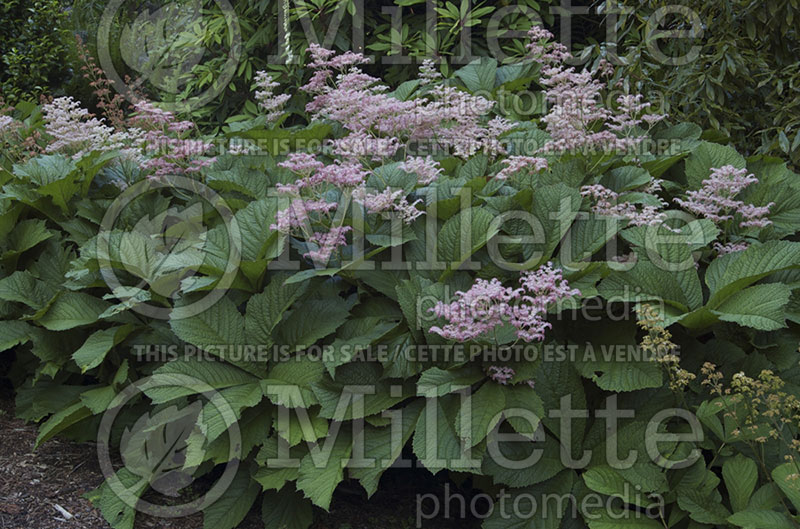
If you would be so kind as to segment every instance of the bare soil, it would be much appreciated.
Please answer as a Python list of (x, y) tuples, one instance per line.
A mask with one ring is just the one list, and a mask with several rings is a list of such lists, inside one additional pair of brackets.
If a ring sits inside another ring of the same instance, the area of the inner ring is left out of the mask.
[[(111, 529), (98, 511), (83, 495), (99, 486), (103, 479), (99, 466), (95, 446), (91, 443), (77, 443), (59, 439), (51, 440), (34, 452), (33, 448), (37, 433), (36, 427), (14, 417), (13, 402), (7, 395), (0, 395), (0, 529)], [(409, 529), (415, 527), (417, 495), (432, 492), (437, 493), (440, 485), (436, 480), (407, 472), (386, 473), (381, 491), (370, 499), (355, 485), (339, 487), (330, 512), (317, 511), (312, 529)], [(202, 529), (202, 515), (175, 520), (160, 519), (139, 515), (136, 519), (136, 529)], [(477, 524), (462, 520), (441, 520), (426, 523), (424, 527), (437, 529), (474, 528)], [(258, 509), (254, 509), (238, 529), (263, 529)]]

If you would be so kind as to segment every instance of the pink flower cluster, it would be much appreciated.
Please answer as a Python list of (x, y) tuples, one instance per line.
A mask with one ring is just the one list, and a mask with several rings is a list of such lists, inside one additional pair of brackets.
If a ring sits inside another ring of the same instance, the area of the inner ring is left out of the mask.
[(404, 222), (409, 224), (424, 214), (424, 211), (417, 209), (416, 205), (424, 201), (419, 199), (413, 203), (409, 203), (403, 189), (395, 190), (388, 188), (379, 193), (369, 192), (364, 188), (359, 188), (353, 194), (353, 198), (364, 206), (370, 214), (374, 214), (392, 211), (398, 213), (400, 217)]
[(506, 166), (497, 173), (494, 177), (500, 180), (505, 180), (517, 173), (524, 170), (529, 174), (534, 174), (542, 171), (548, 168), (548, 164), (547, 160), (543, 158), (524, 156), (510, 156), (502, 161)]
[(443, 171), (439, 163), (434, 160), (430, 155), (426, 157), (410, 157), (400, 164), (400, 169), (408, 173), (412, 173), (417, 175), (417, 180), (420, 184), (427, 185), (437, 180), (441, 175)]
[(129, 120), (145, 131), (143, 136), (145, 151), (148, 157), (139, 164), (143, 170), (153, 171), (152, 176), (157, 177), (168, 175), (179, 175), (197, 172), (215, 162), (215, 157), (210, 158), (203, 156), (215, 146), (205, 141), (185, 138), (181, 135), (195, 127), (194, 123), (190, 121), (178, 121), (172, 112), (161, 109), (146, 101), (139, 101), (134, 107), (136, 114)]
[(493, 366), (488, 367), (488, 376), (493, 380), (498, 383), (502, 385), (507, 385), (515, 375), (515, 371), (511, 368), (506, 366)]
[[(581, 196), (592, 198), (596, 202), (591, 209), (595, 214), (603, 216), (623, 218), (627, 219), (631, 225), (638, 226), (649, 225), (653, 226), (662, 224), (666, 220), (666, 216), (659, 207), (649, 205), (639, 206), (626, 201), (620, 201), (618, 193), (599, 184), (595, 184), (581, 187)], [(655, 180), (648, 188), (646, 192), (655, 192), (660, 186), (659, 180)], [(666, 205), (662, 200), (662, 206)]]
[[(623, 95), (616, 99), (617, 109), (613, 110), (603, 107), (601, 95), (605, 87), (603, 83), (595, 79), (592, 71), (576, 72), (574, 68), (566, 68), (565, 61), (571, 56), (561, 44), (549, 42), (552, 37), (551, 33), (537, 26), (529, 31), (531, 41), (528, 47), (533, 59), (543, 64), (541, 83), (547, 88), (546, 97), (551, 106), (547, 115), (542, 118), (552, 139), (544, 148), (545, 151), (631, 151), (644, 140), (644, 136), (636, 132), (636, 128), (644, 122), (652, 126), (666, 116), (656, 114), (645, 114), (651, 103), (642, 102), (642, 95)], [(606, 75), (608, 71), (602, 71), (600, 75)]]
[[(426, 96), (403, 101), (387, 93), (387, 88), (380, 80), (365, 73), (357, 66), (369, 62), (362, 54), (349, 52), (336, 57), (333, 51), (313, 45), (309, 49), (313, 60), (309, 65), (316, 70), (308, 84), (301, 88), (315, 96), (306, 108), (313, 116), (340, 122), (353, 136), (340, 140), (337, 145), (345, 154), (367, 159), (391, 156), (401, 147), (415, 141), (434, 141), (439, 149), (451, 149), (455, 155), (466, 158), (483, 148), (492, 153), (503, 152), (497, 138), (514, 125), (503, 119), (495, 119), (486, 123), (485, 117), (495, 104), (483, 97), (475, 96), (451, 86), (436, 84), (426, 92)], [(438, 78), (431, 62), (425, 62), (422, 67), (421, 80), (428, 85)], [(378, 137), (385, 141), (373, 141)], [(361, 145), (356, 150), (352, 145)]]
[(744, 228), (751, 227), (764, 228), (772, 223), (766, 217), (774, 203), (761, 207), (745, 203), (740, 200), (734, 199), (736, 195), (752, 184), (759, 181), (754, 175), (748, 174), (746, 169), (737, 169), (730, 164), (719, 168), (712, 168), (710, 177), (704, 180), (700, 189), (686, 192), (686, 199), (676, 198), (675, 202), (690, 212), (704, 217), (717, 223), (733, 220), (737, 214), (742, 217), (739, 226)]
[(46, 148), (46, 152), (67, 152), (72, 154), (73, 158), (78, 159), (92, 151), (106, 151), (118, 149), (122, 151), (124, 155), (132, 155), (136, 147), (141, 144), (141, 131), (135, 128), (125, 132), (117, 132), (102, 121), (91, 114), (71, 97), (60, 97), (42, 106), (45, 123), (45, 131), (53, 138)]
[(4, 133), (7, 130), (11, 130), (13, 126), (15, 126), (16, 121), (10, 116), (0, 114), (0, 134)]
[(266, 118), (267, 122), (273, 122), (278, 120), (282, 114), (282, 108), (291, 97), (289, 94), (275, 94), (274, 90), (281, 85), (276, 82), (264, 71), (256, 72), (255, 83), (258, 89), (255, 93), (255, 98), (260, 108), (266, 112)]
[(749, 246), (748, 242), (742, 241), (742, 242), (722, 244), (717, 242), (713, 244), (713, 249), (717, 252), (718, 256), (721, 256), (729, 254), (746, 250)]
[(428, 330), (448, 339), (463, 342), (483, 336), (508, 323), (515, 327), (518, 338), (528, 342), (544, 340), (546, 329), (551, 328), (551, 324), (546, 321), (547, 308), (558, 302), (580, 294), (579, 290), (570, 288), (568, 283), (562, 276), (562, 270), (552, 268), (552, 264), (548, 263), (535, 271), (522, 272), (520, 279), (521, 288), (504, 287), (497, 277), (487, 281), (479, 278), (467, 292), (455, 292), (456, 300), (450, 303), (439, 302), (430, 310), (437, 316), (445, 319), (449, 322), (442, 327), (434, 326)]

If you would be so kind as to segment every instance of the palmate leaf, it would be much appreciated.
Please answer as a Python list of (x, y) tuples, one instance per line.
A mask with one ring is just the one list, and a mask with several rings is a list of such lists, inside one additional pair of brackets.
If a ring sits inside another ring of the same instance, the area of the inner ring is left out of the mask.
[(286, 310), (296, 301), (300, 298), (307, 288), (308, 282), (288, 284), (283, 283), (288, 276), (284, 274), (276, 274), (262, 292), (251, 297), (247, 304), (245, 315), (245, 326), (246, 336), (249, 343), (265, 346), (271, 346), (273, 342), (272, 332), (281, 320)]
[(313, 345), (319, 340), (329, 335), (335, 331), (347, 320), (350, 310), (355, 302), (353, 298), (347, 300), (341, 297), (337, 296), (320, 299), (309, 299), (294, 309), (279, 325), (277, 329), (279, 344), (290, 347), (295, 350), (301, 350)]
[(42, 315), (34, 317), (35, 321), (47, 329), (53, 331), (63, 331), (95, 323), (100, 319), (100, 315), (106, 311), (110, 306), (108, 302), (83, 292), (65, 292), (58, 296)]
[(188, 357), (173, 360), (159, 367), (154, 373), (155, 378), (152, 386), (145, 390), (145, 394), (156, 404), (165, 403), (177, 398), (207, 392), (209, 388), (217, 390), (257, 382), (258, 378), (232, 365), (221, 362), (217, 362), (195, 357)]
[(121, 342), (132, 332), (133, 328), (130, 324), (123, 326), (97, 331), (88, 338), (81, 348), (73, 353), (72, 358), (84, 373), (89, 370), (99, 366), (103, 361), (107, 353), (115, 346)]
[(0, 352), (5, 351), (11, 348), (29, 341), (31, 337), (31, 326), (24, 321), (9, 320), (7, 321), (0, 321)]
[(758, 285), (747, 288), (736, 293), (729, 297), (712, 312), (723, 321), (733, 322), (743, 326), (749, 327), (764, 331), (773, 331), (785, 327), (786, 314), (784, 310), (790, 299), (792, 290), (788, 287), (780, 283), (772, 283), (773, 284)]
[(219, 499), (204, 509), (203, 514), (203, 529), (235, 529), (248, 513), (258, 497), (260, 490), (258, 483), (251, 479), (248, 467), (244, 464), (240, 464), (236, 474), (231, 483)]
[(598, 290), (603, 297), (610, 301), (619, 302), (634, 302), (661, 301), (681, 312), (688, 312), (702, 306), (702, 289), (688, 245), (671, 243), (654, 249), (657, 253), (649, 254), (643, 250), (636, 250), (637, 263), (630, 270), (613, 272), (599, 284)]
[(621, 498), (625, 503), (637, 505), (646, 508), (652, 504), (652, 499), (642, 492), (636, 489), (634, 485), (626, 480), (618, 471), (608, 465), (592, 466), (584, 472), (582, 477), (588, 488), (601, 494)]
[(364, 433), (364, 448), (362, 454), (353, 454), (354, 459), (360, 455), (367, 460), (373, 459), (374, 463), (363, 466), (355, 465), (349, 469), (349, 476), (358, 480), (367, 492), (370, 497), (377, 491), (381, 475), (401, 456), (402, 450), (412, 435), (424, 405), (424, 400), (418, 400), (399, 410), (403, 412), (391, 415), (400, 418), (389, 426), (380, 428), (366, 426)]
[(456, 416), (456, 431), (465, 444), (467, 448), (472, 447), (481, 442), (501, 420), (506, 403), (505, 395), (502, 385), (489, 381), (473, 394), (468, 395), (466, 403), (462, 403), (460, 411)]
[(502, 442), (497, 442), (497, 435), (493, 433), (488, 439), (487, 450), (482, 462), (481, 471), (494, 479), (496, 483), (502, 483), (514, 488), (531, 486), (545, 481), (555, 476), (565, 468), (561, 460), (561, 445), (551, 434), (544, 435), (543, 429), (534, 441), (521, 436), (516, 437), (504, 432)]
[(533, 215), (543, 227), (545, 237), (541, 260), (549, 259), (556, 247), (567, 232), (578, 214), (581, 202), (580, 191), (560, 183), (555, 185), (539, 186), (534, 190), (532, 207), (531, 211)]
[(303, 495), (287, 486), (276, 492), (269, 492), (264, 495), (262, 506), (262, 519), (266, 529), (306, 529), (312, 524), (313, 514), (311, 502), (303, 498)]
[(170, 319), (170, 327), (179, 338), (188, 343), (218, 356), (223, 360), (254, 374), (264, 375), (266, 368), (254, 359), (246, 357), (241, 349), (237, 351), (237, 347), (247, 345), (245, 337), (245, 319), (232, 300), (228, 297), (223, 297), (206, 310), (189, 317), (179, 317)]
[[(143, 494), (147, 487), (147, 482), (123, 467), (110, 478), (116, 484), (113, 488), (108, 479), (97, 489), (91, 492), (87, 496), (93, 504), (99, 508), (106, 521), (115, 529), (134, 529), (136, 511), (129, 500), (135, 500)], [(116, 490), (124, 490), (126, 494), (120, 495)]]
[(800, 243), (787, 241), (771, 241), (760, 245), (754, 245), (742, 252), (737, 252), (725, 255), (712, 261), (707, 271), (705, 281), (711, 291), (711, 296), (707, 305), (711, 309), (715, 309), (728, 297), (772, 273), (793, 268), (800, 268)]
[(440, 231), (437, 239), (439, 260), (449, 265), (450, 271), (457, 269), (471, 257), (474, 253), (487, 244), (490, 239), (499, 232), (499, 224), (494, 222), (494, 216), (485, 209), (477, 208), (469, 208), (460, 212), (445, 222)]
[(485, 57), (474, 61), (456, 71), (455, 75), (463, 81), (465, 86), (472, 93), (480, 91), (491, 92), (495, 89), (495, 80), (498, 67), (497, 60)]
[(47, 229), (45, 221), (37, 219), (29, 219), (17, 223), (13, 231), (9, 234), (6, 242), (7, 248), (2, 254), (3, 259), (16, 256), (24, 252), (53, 237), (54, 233)]
[(412, 444), (414, 453), (425, 468), (434, 473), (446, 468), (465, 470), (469, 468), (469, 462), (462, 449), (462, 443), (453, 427), (453, 422), (445, 411), (442, 405), (442, 398), (427, 399), (425, 407), (420, 415), (414, 431)]
[(55, 295), (55, 291), (36, 278), (29, 271), (15, 271), (13, 274), (0, 280), (0, 299), (5, 301), (21, 303), (32, 309), (37, 310), (44, 308), (53, 297)]
[[(562, 520), (565, 516), (572, 516), (571, 503), (567, 501), (576, 479), (575, 472), (571, 470), (565, 470), (546, 481), (530, 487), (513, 490), (511, 498), (506, 498), (506, 506), (513, 505), (515, 508), (495, 509), (489, 517), (482, 523), (482, 529), (556, 529), (561, 526)], [(557, 503), (553, 498), (561, 498)], [(548, 509), (543, 508), (547, 503)]]
[(301, 460), (297, 488), (316, 505), (328, 511), (334, 490), (344, 477), (344, 467), (349, 459), (353, 446), (351, 433), (345, 428), (341, 428), (336, 434), (330, 435)]

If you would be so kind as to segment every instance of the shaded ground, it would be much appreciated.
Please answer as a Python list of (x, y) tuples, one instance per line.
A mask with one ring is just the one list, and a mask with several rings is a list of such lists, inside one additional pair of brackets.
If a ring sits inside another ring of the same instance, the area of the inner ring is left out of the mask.
[[(94, 445), (90, 443), (80, 444), (57, 439), (50, 441), (34, 452), (33, 448), (36, 437), (36, 428), (13, 417), (13, 402), (5, 395), (0, 394), (0, 529), (105, 529), (109, 527), (100, 514), (83, 496), (103, 482)], [(355, 487), (343, 487), (336, 493), (330, 514), (318, 511), (312, 529), (409, 529), (415, 526), (417, 493), (440, 492), (439, 483), (420, 472), (412, 474), (407, 471), (388, 472), (382, 490), (367, 502), (362, 490)], [(202, 529), (202, 519), (200, 515), (177, 520), (154, 519), (139, 515), (135, 529)], [(463, 521), (442, 521), (425, 523), (424, 527), (439, 529), (469, 529), (477, 525), (468, 525)], [(238, 529), (263, 529), (259, 514), (254, 510)]]

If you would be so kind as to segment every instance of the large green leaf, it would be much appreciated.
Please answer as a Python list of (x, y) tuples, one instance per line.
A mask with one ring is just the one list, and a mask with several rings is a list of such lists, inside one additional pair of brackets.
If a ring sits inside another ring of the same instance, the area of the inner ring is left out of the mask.
[(737, 454), (734, 458), (728, 459), (724, 464), (722, 470), (723, 477), (729, 496), (732, 508), (734, 512), (742, 511), (746, 508), (755, 489), (758, 479), (758, 469), (756, 463), (751, 459), (741, 454)]
[(251, 479), (247, 466), (242, 464), (230, 484), (222, 495), (213, 503), (203, 510), (203, 529), (234, 529), (247, 515), (259, 494), (260, 488), (256, 482)]

